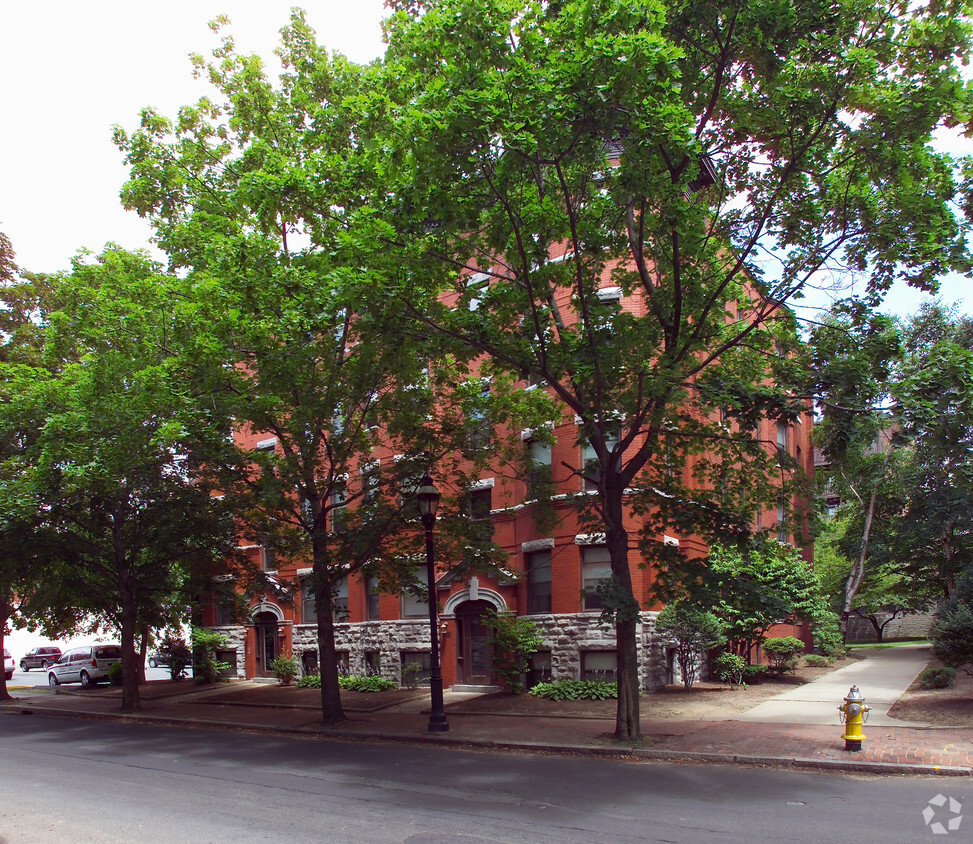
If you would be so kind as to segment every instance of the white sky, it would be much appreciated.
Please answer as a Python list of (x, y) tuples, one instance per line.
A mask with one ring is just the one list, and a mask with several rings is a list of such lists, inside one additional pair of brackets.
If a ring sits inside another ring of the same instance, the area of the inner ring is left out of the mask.
[(189, 53), (207, 54), (220, 42), (206, 24), (220, 14), (228, 15), (238, 51), (263, 55), (269, 73), (275, 77), (280, 66), (272, 52), (295, 4), (304, 7), (321, 45), (364, 63), (384, 53), (380, 22), (385, 15), (382, 0), (253, 0), (171, 0), (157, 5), (135, 0), (53, 0), (37, 5), (0, 1), (0, 79), (4, 93), (0, 102), (0, 229), (10, 238), (21, 268), (44, 273), (68, 269), (71, 257), (82, 247), (98, 253), (110, 240), (131, 249), (149, 245), (150, 228), (133, 213), (124, 211), (117, 196), (127, 176), (121, 153), (111, 141), (114, 123), (131, 132), (138, 127), (140, 109), (149, 105), (173, 118), (180, 106), (195, 102), (208, 89), (204, 82), (193, 80)]
[[(115, 123), (132, 132), (137, 127), (140, 108), (151, 106), (172, 117), (180, 106), (195, 102), (208, 86), (192, 79), (189, 52), (207, 54), (219, 41), (205, 24), (221, 13), (229, 16), (238, 50), (262, 54), (272, 75), (280, 68), (272, 52), (293, 5), (301, 5), (301, 0), (176, 0), (154, 5), (134, 0), (50, 0), (37, 6), (0, 0), (0, 77), (3, 87), (0, 132), (0, 229), (11, 239), (20, 267), (44, 273), (67, 269), (71, 258), (81, 247), (98, 253), (110, 241), (130, 249), (149, 245), (149, 227), (134, 214), (123, 210), (117, 196), (128, 173), (110, 137)], [(381, 0), (316, 0), (302, 3), (322, 45), (365, 63), (383, 53), (380, 22), (385, 14)], [(942, 298), (949, 303), (965, 300), (962, 309), (973, 313), (973, 295), (968, 278), (951, 278), (943, 285)], [(914, 312), (927, 296), (910, 290), (894, 291), (887, 309), (904, 314)], [(814, 305), (828, 305), (824, 298), (814, 297)]]

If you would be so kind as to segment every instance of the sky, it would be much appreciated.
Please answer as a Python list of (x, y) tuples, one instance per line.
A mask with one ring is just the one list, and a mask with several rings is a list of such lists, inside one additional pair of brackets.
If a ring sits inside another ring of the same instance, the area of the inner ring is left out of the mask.
[[(151, 246), (149, 225), (121, 207), (118, 194), (127, 176), (121, 153), (111, 141), (113, 124), (132, 132), (138, 126), (140, 110), (148, 105), (173, 118), (180, 106), (193, 103), (209, 89), (191, 76), (190, 52), (208, 54), (220, 41), (206, 24), (221, 13), (229, 17), (238, 50), (262, 55), (272, 76), (280, 69), (272, 50), (296, 0), (172, 0), (160, 5), (134, 0), (52, 0), (39, 6), (9, 2), (0, 3), (0, 76), (4, 90), (0, 136), (0, 229), (11, 239), (20, 267), (39, 272), (66, 270), (79, 248), (99, 252), (110, 241), (129, 249)], [(320, 43), (361, 63), (383, 54), (381, 21), (385, 14), (382, 0), (318, 0), (303, 4)], [(956, 277), (944, 281), (941, 298), (973, 314), (973, 287), (968, 279)], [(890, 296), (886, 309), (903, 315), (915, 312), (928, 295), (898, 287)], [(813, 319), (817, 309), (828, 304), (826, 295), (810, 297), (798, 314)]]

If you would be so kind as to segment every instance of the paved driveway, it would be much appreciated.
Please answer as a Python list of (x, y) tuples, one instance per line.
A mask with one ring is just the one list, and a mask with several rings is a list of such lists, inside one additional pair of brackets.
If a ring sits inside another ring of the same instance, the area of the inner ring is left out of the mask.
[(890, 718), (888, 712), (891, 706), (907, 689), (926, 665), (932, 655), (929, 644), (920, 644), (861, 651), (865, 658), (804, 685), (790, 690), (760, 704), (739, 716), (735, 720), (776, 723), (823, 724), (840, 724), (838, 709), (852, 685), (857, 685), (867, 705), (871, 707), (866, 724), (873, 726), (915, 726), (917, 722), (907, 722)]

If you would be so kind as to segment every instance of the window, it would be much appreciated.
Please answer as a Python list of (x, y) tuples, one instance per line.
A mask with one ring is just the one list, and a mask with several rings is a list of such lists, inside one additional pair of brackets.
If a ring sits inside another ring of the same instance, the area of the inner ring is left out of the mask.
[(489, 447), (491, 433), (489, 415), (489, 406), (490, 390), (489, 385), (484, 385), (479, 397), (471, 409), (469, 414), (470, 424), (467, 444), (469, 452), (478, 452)]
[(228, 599), (224, 596), (215, 596), (214, 601), (215, 617), (214, 622), (216, 626), (228, 626), (237, 624), (236, 611), (236, 606), (232, 599)]
[(402, 684), (406, 686), (413, 686), (418, 685), (429, 686), (431, 673), (431, 660), (429, 652), (420, 652), (402, 651), (400, 655), (401, 664)]
[(778, 453), (782, 455), (788, 453), (788, 424), (779, 421), (776, 428), (776, 446)]
[(583, 604), (583, 610), (602, 610), (602, 602), (596, 591), (598, 584), (611, 578), (611, 571), (610, 556), (606, 546), (583, 546), (581, 550), (582, 556), (582, 572), (584, 597)]
[(615, 651), (582, 651), (581, 667), (582, 679), (587, 680), (595, 680), (607, 682), (612, 682), (616, 680), (617, 664), (617, 656)]
[[(347, 577), (342, 577), (337, 583), (332, 601), (332, 618), (334, 622), (340, 622), (347, 621), (349, 616), (348, 601), (348, 586)], [(304, 623), (316, 623), (316, 599), (313, 586), (309, 583), (302, 588), (302, 619)]]
[(378, 620), (380, 616), (379, 603), (379, 579), (375, 576), (366, 576), (365, 581), (366, 605), (366, 620)]
[(552, 608), (551, 600), (552, 596), (551, 554), (551, 550), (543, 550), (527, 554), (526, 561), (527, 567), (528, 601), (527, 612), (531, 614), (550, 613)]
[(362, 497), (363, 503), (367, 505), (374, 503), (377, 496), (380, 481), (379, 466), (376, 464), (372, 464), (362, 471)]
[(332, 486), (331, 492), (329, 496), (329, 509), (330, 533), (339, 532), (343, 530), (345, 526), (346, 514), (346, 486), (344, 482), (335, 482)]
[[(421, 598), (407, 591), (403, 591), (401, 595), (402, 609), (402, 617), (428, 617), (429, 609), (428, 598), (423, 594)], [(417, 567), (415, 571), (415, 580), (422, 592), (426, 592), (427, 578), (427, 566), (423, 565)]]
[(787, 543), (789, 536), (786, 524), (786, 503), (784, 499), (780, 498), (777, 505), (777, 540), (781, 543)]
[(366, 676), (381, 676), (381, 663), (380, 652), (375, 650), (364, 651), (364, 667)]
[(335, 589), (332, 600), (332, 617), (335, 622), (343, 622), (348, 621), (349, 617), (348, 586), (348, 578), (344, 575), (333, 588)]
[(471, 490), (467, 503), (468, 513), (469, 518), (480, 521), (489, 519), (492, 508), (492, 488), (488, 487)]
[[(582, 452), (582, 464), (584, 475), (584, 492), (596, 492), (601, 479), (601, 466), (594, 448), (589, 443), (585, 443)], [(605, 445), (610, 453), (619, 443), (619, 429), (605, 431)]]
[(305, 584), (302, 590), (302, 621), (305, 623), (316, 623), (316, 600), (312, 584)]
[(261, 563), (261, 570), (264, 572), (273, 572), (277, 570), (276, 559), (276, 553), (267, 536), (262, 536), (261, 541), (260, 555)]
[(538, 651), (531, 656), (530, 663), (527, 673), (526, 684), (528, 689), (532, 688), (539, 683), (552, 681), (552, 660), (550, 651)]
[(552, 479), (552, 451), (550, 443), (539, 439), (527, 440), (527, 499), (532, 500), (549, 496)]

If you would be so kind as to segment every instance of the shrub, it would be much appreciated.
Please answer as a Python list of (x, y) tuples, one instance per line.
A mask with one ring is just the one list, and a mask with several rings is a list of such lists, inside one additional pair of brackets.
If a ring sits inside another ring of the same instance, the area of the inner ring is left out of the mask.
[(351, 691), (364, 692), (377, 692), (396, 689), (397, 685), (392, 681), (376, 675), (366, 676), (347, 676), (343, 675), (338, 678), (339, 686), (343, 689)]
[(578, 700), (603, 700), (617, 698), (617, 683), (592, 680), (586, 680), (565, 679), (550, 682), (540, 683), (530, 689), (529, 694), (538, 697), (557, 701)]
[(530, 658), (540, 647), (542, 642), (535, 624), (528, 618), (496, 613), (495, 609), (482, 614), (481, 621), (492, 630), (490, 639), (493, 655), (492, 659), (495, 671), (511, 692), (516, 695), (522, 693), (525, 675), (530, 666)]
[(218, 660), (216, 654), (217, 649), (226, 645), (229, 640), (225, 635), (214, 631), (193, 627), (191, 631), (191, 639), (193, 647), (197, 654), (195, 675), (198, 682), (209, 683), (216, 683), (220, 678), (220, 673), (230, 668), (229, 663)]
[(656, 632), (663, 639), (675, 645), (677, 661), (681, 670), (684, 688), (690, 691), (699, 671), (699, 662), (702, 654), (722, 642), (726, 625), (712, 613), (680, 601), (669, 605), (659, 613), (655, 623)]
[(285, 656), (281, 655), (269, 662), (268, 666), (282, 686), (288, 686), (292, 684), (299, 671), (297, 659), (293, 655)]
[(815, 668), (820, 667), (825, 667), (832, 664), (835, 660), (831, 657), (825, 655), (813, 654), (809, 654), (804, 657), (805, 663), (809, 667)]
[(308, 674), (299, 678), (296, 685), (300, 688), (321, 688), (321, 677), (317, 674)]
[(745, 665), (743, 674), (744, 682), (748, 684), (759, 684), (768, 673), (768, 667), (765, 665)]
[(728, 652), (724, 652), (711, 661), (711, 669), (714, 675), (721, 681), (727, 683), (731, 686), (743, 684), (744, 673), (746, 666), (744, 658), (739, 655)]
[(921, 672), (918, 679), (920, 686), (924, 689), (929, 690), (945, 688), (953, 686), (955, 681), (956, 669), (948, 666), (934, 667), (928, 668)]
[(110, 684), (114, 686), (118, 686), (122, 684), (122, 666), (121, 662), (110, 664), (108, 671), (108, 679)]
[(169, 634), (161, 640), (157, 649), (159, 653), (166, 661), (171, 680), (182, 680), (183, 672), (192, 662), (192, 650), (180, 635)]
[(796, 666), (796, 657), (805, 651), (805, 644), (794, 636), (768, 638), (763, 645), (763, 651), (771, 660), (771, 670), (776, 673), (782, 673), (787, 670), (793, 670)]
[[(931, 637), (935, 656), (946, 666), (956, 668), (973, 664), (973, 609), (967, 603), (959, 603), (944, 611), (939, 622), (935, 625)], [(967, 668), (967, 673), (973, 673), (971, 669)]]

